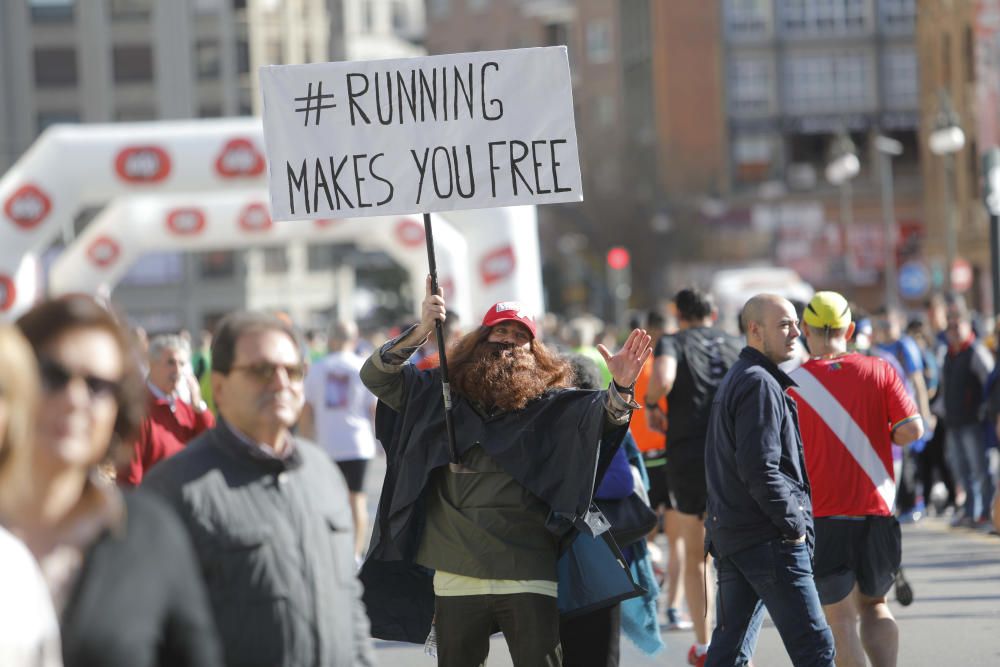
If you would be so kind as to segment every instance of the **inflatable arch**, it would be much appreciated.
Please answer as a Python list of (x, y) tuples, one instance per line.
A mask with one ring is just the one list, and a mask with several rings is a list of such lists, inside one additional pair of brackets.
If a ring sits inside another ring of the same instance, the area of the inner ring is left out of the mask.
[[(141, 254), (152, 251), (226, 249), (280, 244), (292, 240), (340, 241), (352, 240), (364, 248), (383, 250), (409, 273), (413, 295), (423, 295), (427, 263), (423, 223), (408, 217), (382, 217), (274, 223), (269, 216), (266, 191), (254, 190), (214, 193), (159, 195), (138, 195), (116, 199), (96, 217), (76, 241), (56, 259), (50, 271), (49, 288), (51, 293), (111, 291)], [(470, 314), (467, 245), (465, 239), (449, 224), (435, 215), (433, 221), (440, 283), (450, 305), (461, 317)]]
[[(261, 121), (257, 117), (179, 121), (51, 126), (0, 180), (0, 318), (9, 318), (28, 308), (39, 295), (38, 257), (84, 207), (105, 206), (113, 200), (147, 195), (140, 200), (155, 208), (155, 196), (186, 195), (188, 202), (199, 202), (210, 193), (265, 189), (266, 168)], [(520, 300), (530, 311), (541, 312), (543, 307), (535, 206), (448, 212), (439, 217), (449, 222), (466, 239), (469, 300), (477, 310), (499, 300)], [(389, 234), (381, 247), (392, 248), (391, 224), (360, 221), (342, 224), (355, 235), (342, 237), (362, 242), (377, 229), (379, 234)], [(310, 222), (274, 222), (274, 229), (299, 226), (310, 230), (295, 238), (333, 238)], [(213, 235), (190, 237), (182, 248), (208, 248)], [(115, 229), (134, 224), (132, 217), (114, 216)], [(85, 254), (89, 233), (75, 243)], [(405, 265), (424, 276), (427, 265)], [(231, 247), (243, 244), (235, 235), (223, 245)], [(443, 238), (435, 243), (438, 254), (442, 254)], [(234, 233), (220, 224), (221, 234)], [(135, 207), (138, 200), (120, 206)]]

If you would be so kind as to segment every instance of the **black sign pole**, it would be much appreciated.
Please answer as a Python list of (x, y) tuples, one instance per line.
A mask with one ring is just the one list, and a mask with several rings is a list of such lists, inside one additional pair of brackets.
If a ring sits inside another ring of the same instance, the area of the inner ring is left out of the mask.
[[(442, 385), (442, 389), (445, 411), (445, 420), (448, 439), (450, 462), (455, 465), (460, 462), (458, 458), (452, 413), (452, 404), (445, 347), (446, 343), (443, 331), (443, 323), (439, 320), (435, 321)], [(437, 274), (431, 218), (429, 213), (424, 213), (423, 217), (429, 269), (431, 280), (431, 290), (433, 294), (437, 294), (439, 288)]]

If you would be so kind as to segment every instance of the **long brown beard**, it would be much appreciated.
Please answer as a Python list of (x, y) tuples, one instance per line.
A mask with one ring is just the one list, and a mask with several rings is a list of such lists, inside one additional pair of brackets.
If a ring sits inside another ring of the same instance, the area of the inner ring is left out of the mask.
[(553, 385), (553, 375), (540, 368), (532, 351), (509, 344), (479, 340), (467, 355), (463, 355), (454, 366), (452, 374), (455, 387), (459, 393), (489, 409), (496, 409), (506, 412), (522, 409), (532, 400), (540, 396)]

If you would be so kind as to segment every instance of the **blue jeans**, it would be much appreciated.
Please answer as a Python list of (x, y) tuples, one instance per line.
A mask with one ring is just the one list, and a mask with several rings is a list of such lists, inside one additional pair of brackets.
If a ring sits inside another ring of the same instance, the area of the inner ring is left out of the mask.
[(833, 635), (825, 619), (814, 582), (809, 552), (805, 543), (791, 544), (775, 538), (715, 561), (718, 579), (716, 625), (709, 648), (706, 667), (746, 666), (754, 651), (766, 607), (780, 635), (793, 664), (797, 667), (819, 666), (832, 667), (835, 653)]
[(993, 493), (993, 485), (989, 478), (988, 463), (985, 445), (985, 435), (982, 424), (977, 423), (971, 425), (948, 427), (946, 432), (947, 442), (946, 454), (948, 462), (956, 479), (961, 480), (966, 492), (964, 511), (966, 516), (973, 519), (989, 516)]

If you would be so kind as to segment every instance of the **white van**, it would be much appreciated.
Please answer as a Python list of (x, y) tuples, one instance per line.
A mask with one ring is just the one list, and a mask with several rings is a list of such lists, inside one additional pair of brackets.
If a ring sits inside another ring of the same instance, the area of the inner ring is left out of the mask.
[(719, 312), (718, 326), (734, 334), (739, 332), (738, 318), (743, 305), (753, 296), (760, 293), (773, 293), (788, 299), (800, 307), (811, 299), (815, 291), (811, 285), (802, 280), (793, 269), (766, 266), (735, 269), (728, 269), (716, 272), (712, 278), (710, 290)]

